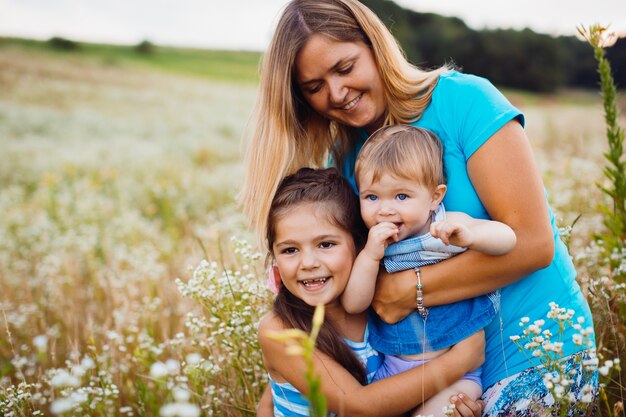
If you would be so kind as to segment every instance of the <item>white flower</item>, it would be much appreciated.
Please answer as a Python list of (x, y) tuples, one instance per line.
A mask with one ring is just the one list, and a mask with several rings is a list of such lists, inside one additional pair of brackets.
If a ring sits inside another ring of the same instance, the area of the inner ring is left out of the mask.
[(163, 417), (198, 417), (200, 414), (200, 409), (197, 405), (189, 403), (183, 402), (177, 403), (172, 403), (164, 405), (160, 410), (160, 415)]
[(33, 338), (33, 346), (40, 352), (46, 352), (47, 348), (48, 341), (48, 337), (45, 335), (38, 335)]
[(573, 343), (578, 346), (581, 346), (583, 343), (583, 336), (579, 334), (574, 334), (572, 337)]
[(91, 357), (87, 356), (86, 356), (82, 359), (81, 364), (81, 366), (85, 369), (92, 369), (95, 367), (95, 363)]
[(591, 403), (593, 399), (593, 397), (591, 393), (585, 393), (580, 399), (581, 402), (586, 403)]
[(614, 363), (612, 360), (607, 360), (604, 365), (605, 367), (612, 368)]
[(185, 358), (188, 365), (194, 366), (200, 363), (202, 360), (203, 359), (201, 355), (197, 353), (190, 353)]
[(174, 375), (178, 374), (178, 373), (180, 369), (180, 365), (178, 361), (173, 359), (168, 359), (165, 363), (165, 365), (167, 369), (169, 374)]
[(578, 324), (582, 324), (581, 325), (585, 322), (585, 318), (583, 317), (578, 317), (577, 320)]
[(61, 398), (52, 402), (50, 409), (51, 413), (56, 414), (63, 414), (73, 409), (75, 405), (71, 399), (67, 398)]
[(598, 368), (598, 372), (603, 376), (607, 376), (609, 372), (609, 368), (605, 366)]
[(54, 387), (76, 387), (80, 386), (80, 380), (75, 376), (70, 374), (67, 370), (63, 369), (59, 369), (54, 372), (52, 377), (49, 382), (50, 385)]
[(181, 403), (187, 402), (191, 396), (187, 388), (183, 386), (178, 386), (173, 389), (173, 396), (176, 402)]
[(514, 336), (510, 336), (510, 340), (513, 342), (519, 341), (520, 337), (519, 335), (512, 335)]
[(537, 349), (533, 351), (532, 354), (533, 357), (539, 357), (543, 356), (543, 352), (541, 350)]
[(564, 394), (565, 390), (563, 386), (559, 385), (557, 385), (554, 389), (554, 395), (558, 398), (562, 398)]
[(165, 364), (159, 361), (152, 364), (150, 370), (150, 374), (152, 378), (158, 379), (164, 377), (168, 375), (168, 369)]
[(522, 326), (530, 321), (530, 318), (528, 317), (522, 317), (520, 320), (520, 326)]

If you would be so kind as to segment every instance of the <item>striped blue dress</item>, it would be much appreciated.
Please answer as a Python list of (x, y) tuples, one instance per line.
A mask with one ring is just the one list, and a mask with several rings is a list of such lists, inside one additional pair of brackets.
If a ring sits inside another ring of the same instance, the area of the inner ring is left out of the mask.
[[(278, 383), (270, 378), (270, 382), (274, 406), (274, 417), (296, 417), (309, 416), (307, 399), (290, 383)], [(370, 382), (383, 361), (383, 355), (372, 348), (368, 341), (368, 327), (366, 326), (363, 342), (355, 342), (344, 338), (345, 343), (351, 348), (366, 368), (368, 384)], [(334, 414), (329, 415), (334, 416)]]

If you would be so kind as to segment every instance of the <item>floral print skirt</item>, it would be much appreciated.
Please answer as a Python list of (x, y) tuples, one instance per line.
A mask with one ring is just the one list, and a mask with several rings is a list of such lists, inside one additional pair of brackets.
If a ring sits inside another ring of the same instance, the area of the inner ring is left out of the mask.
[(504, 379), (488, 387), (481, 398), (485, 403), (485, 409), (482, 416), (489, 417), (519, 416), (520, 417), (562, 415), (560, 410), (567, 409), (567, 417), (590, 416), (595, 413), (597, 406), (597, 398), (599, 390), (598, 382), (597, 361), (594, 350), (587, 350), (572, 355), (563, 359), (560, 363), (560, 371), (550, 371), (543, 366), (533, 367)]

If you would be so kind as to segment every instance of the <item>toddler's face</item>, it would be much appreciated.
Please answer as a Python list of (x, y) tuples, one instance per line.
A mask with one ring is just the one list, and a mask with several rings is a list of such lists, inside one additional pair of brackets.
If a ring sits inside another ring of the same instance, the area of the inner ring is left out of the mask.
[(359, 182), (360, 188), (360, 205), (362, 217), (368, 229), (381, 222), (392, 222), (399, 228), (398, 240), (403, 239), (428, 232), (430, 225), (430, 216), (442, 199), (445, 192), (445, 186), (440, 186), (434, 191), (411, 180), (399, 178), (386, 174), (373, 183), (370, 178), (361, 178)]

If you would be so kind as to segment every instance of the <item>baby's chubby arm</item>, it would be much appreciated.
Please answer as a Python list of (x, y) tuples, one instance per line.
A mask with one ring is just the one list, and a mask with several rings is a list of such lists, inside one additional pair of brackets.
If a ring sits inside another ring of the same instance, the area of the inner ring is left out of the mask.
[(385, 249), (390, 241), (397, 241), (398, 237), (398, 227), (394, 224), (390, 222), (383, 222), (374, 226), (369, 230), (367, 242), (365, 246), (355, 259), (347, 285), (341, 297), (341, 302), (345, 310), (349, 313), (356, 314), (366, 310), (371, 303), (373, 298), (381, 259), (383, 258)]
[(462, 212), (448, 212), (445, 220), (431, 223), (430, 232), (432, 236), (440, 239), (446, 244), (450, 244), (464, 247), (490, 255), (503, 255), (511, 251), (516, 243), (516, 236), (513, 230), (507, 225), (497, 221), (480, 219), (476, 219)]

